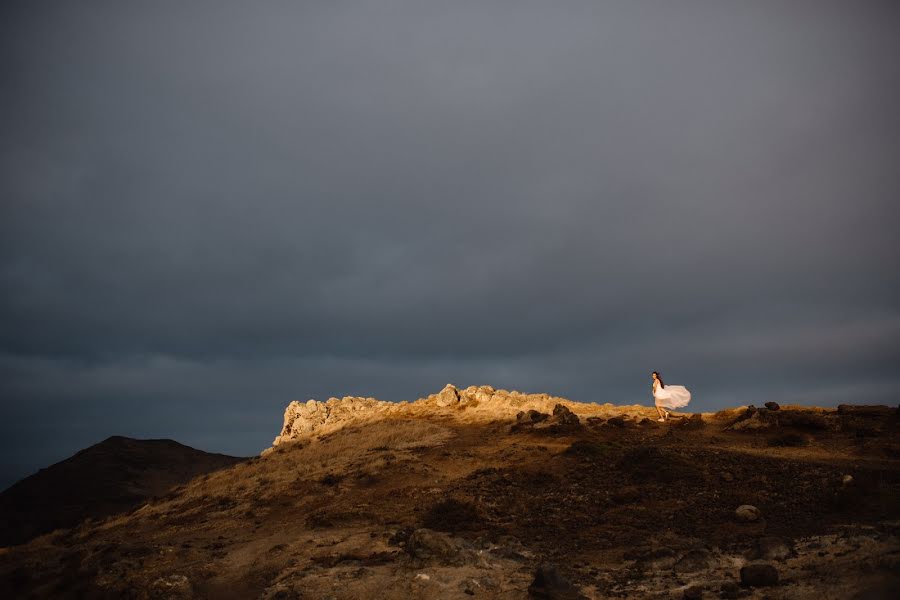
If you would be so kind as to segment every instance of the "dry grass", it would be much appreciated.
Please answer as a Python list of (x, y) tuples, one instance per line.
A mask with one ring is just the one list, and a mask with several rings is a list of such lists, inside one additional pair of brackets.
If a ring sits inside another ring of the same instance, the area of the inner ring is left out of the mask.
[(269, 456), (235, 466), (192, 481), (177, 498), (170, 498), (176, 503), (182, 503), (186, 500), (223, 493), (235, 498), (248, 497), (257, 500), (275, 497), (304, 485), (320, 484), (333, 485), (349, 474), (376, 474), (386, 468), (413, 457), (415, 450), (440, 445), (453, 437), (454, 433), (448, 428), (419, 419), (390, 419), (363, 424), (339, 430), (317, 441), (279, 445)]

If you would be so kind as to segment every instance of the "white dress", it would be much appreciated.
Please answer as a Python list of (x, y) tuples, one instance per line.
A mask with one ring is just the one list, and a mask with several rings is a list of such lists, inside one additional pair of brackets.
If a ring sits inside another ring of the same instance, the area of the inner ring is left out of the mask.
[(667, 385), (664, 387), (658, 384), (654, 393), (655, 405), (664, 408), (680, 408), (685, 406), (689, 403), (691, 396), (690, 392), (685, 387), (678, 385)]

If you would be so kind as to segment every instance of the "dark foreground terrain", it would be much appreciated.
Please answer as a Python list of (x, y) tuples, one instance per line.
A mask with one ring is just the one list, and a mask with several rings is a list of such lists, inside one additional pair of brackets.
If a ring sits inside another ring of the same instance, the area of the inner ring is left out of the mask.
[(387, 416), (347, 421), (338, 427), (279, 445), (265, 455), (197, 478), (132, 511), (43, 536), (26, 545), (0, 550), (0, 596), (11, 598), (525, 598), (796, 598), (875, 599), (900, 597), (900, 445), (897, 409), (884, 407), (738, 409), (655, 422), (651, 408), (565, 403), (558, 409), (529, 412), (523, 404), (440, 407), (424, 399)]

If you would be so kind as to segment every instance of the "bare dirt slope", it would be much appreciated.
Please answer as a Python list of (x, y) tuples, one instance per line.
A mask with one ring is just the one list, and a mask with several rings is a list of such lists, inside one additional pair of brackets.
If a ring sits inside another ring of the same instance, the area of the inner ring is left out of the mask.
[(132, 512), (41, 537), (28, 544), (0, 551), (0, 592), (4, 597), (247, 598), (590, 598), (896, 598), (900, 560), (900, 449), (896, 408), (871, 408), (750, 410), (743, 408), (703, 415), (683, 415), (657, 424), (653, 408), (571, 403), (558, 398), (496, 393), (465, 401), (464, 390), (439, 394), (410, 404), (354, 409), (360, 399), (335, 399), (303, 414), (290, 407), (278, 445), (261, 457), (195, 479)]

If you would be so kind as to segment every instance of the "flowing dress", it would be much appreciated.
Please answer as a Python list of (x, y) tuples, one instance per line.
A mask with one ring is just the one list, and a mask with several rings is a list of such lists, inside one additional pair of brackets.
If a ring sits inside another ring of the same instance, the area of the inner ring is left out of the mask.
[(654, 393), (655, 405), (664, 408), (680, 408), (685, 406), (689, 403), (691, 396), (690, 392), (685, 387), (678, 385), (667, 385), (664, 387), (658, 384)]

